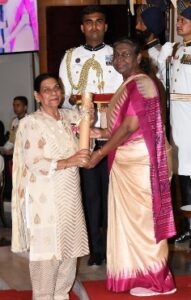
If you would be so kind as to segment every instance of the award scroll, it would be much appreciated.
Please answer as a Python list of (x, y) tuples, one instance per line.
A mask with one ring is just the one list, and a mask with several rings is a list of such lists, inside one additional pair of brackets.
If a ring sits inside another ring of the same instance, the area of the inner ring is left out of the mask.
[(83, 95), (82, 93), (81, 102), (81, 109), (80, 107), (81, 115), (80, 128), (79, 147), (81, 149), (89, 149), (90, 147), (90, 116), (89, 111), (91, 106), (92, 100), (92, 93), (86, 92)]

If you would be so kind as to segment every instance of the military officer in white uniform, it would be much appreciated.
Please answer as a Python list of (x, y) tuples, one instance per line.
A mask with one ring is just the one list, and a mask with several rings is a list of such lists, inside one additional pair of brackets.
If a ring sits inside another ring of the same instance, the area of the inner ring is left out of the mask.
[[(99, 33), (98, 29), (94, 28), (91, 32), (87, 29), (89, 21), (87, 19), (86, 23), (81, 25), (81, 31), (85, 34), (86, 40), (86, 44), (69, 50), (66, 53), (61, 63), (60, 67), (59, 74), (63, 82), (65, 91), (65, 95), (64, 106), (72, 108), (70, 101), (71, 96), (76, 95), (81, 95), (84, 91), (89, 92), (96, 94), (102, 95), (101, 98), (105, 98), (104, 94), (109, 94), (114, 93), (122, 82), (122, 78), (120, 74), (113, 68), (112, 63), (113, 50), (111, 46), (107, 45), (103, 42), (104, 34), (107, 29), (107, 24), (105, 24), (101, 32)], [(99, 45), (96, 39), (94, 44), (91, 35), (100, 35)], [(96, 22), (101, 22), (101, 19)], [(88, 34), (90, 36), (88, 39)]]
[(136, 16), (136, 34), (138, 38), (139, 38), (143, 45), (143, 56), (150, 60), (150, 74), (156, 82), (158, 89), (160, 93), (160, 97), (162, 116), (164, 124), (166, 123), (166, 94), (165, 89), (166, 83), (166, 79), (158, 66), (158, 58), (162, 46), (159, 38), (164, 34), (165, 26), (165, 4), (163, 0), (162, 0), (156, 4), (156, 1), (152, 0), (147, 0), (147, 3), (145, 4), (138, 5)]
[[(113, 48), (104, 43), (104, 36), (108, 27), (105, 12), (101, 5), (91, 5), (84, 8), (81, 15), (81, 30), (85, 37), (85, 45), (72, 49), (67, 51), (61, 63), (59, 73), (64, 85), (65, 95), (64, 106), (69, 107), (76, 103), (76, 99), (84, 92), (90, 92), (94, 94), (94, 100), (105, 103), (117, 89), (123, 81), (122, 76), (112, 67), (112, 62)], [(99, 165), (94, 168), (89, 170), (81, 168), (81, 183), (85, 213), (86, 217), (90, 248), (90, 258), (87, 265), (100, 265), (105, 257), (107, 218), (107, 199), (108, 179), (107, 160), (103, 159)], [(95, 149), (101, 147), (104, 142), (97, 139)], [(98, 120), (95, 126), (100, 127), (100, 113), (98, 113)]]
[(161, 0), (160, 5), (156, 6), (155, 1), (152, 2), (151, 0), (147, 2), (150, 4), (143, 4), (138, 6), (136, 20), (136, 35), (142, 40), (144, 47), (143, 46), (144, 52), (144, 56), (147, 56), (151, 61), (152, 70), (160, 80), (162, 80), (158, 68), (158, 64), (157, 60), (161, 49), (161, 45), (159, 37), (164, 31), (165, 27), (165, 15), (164, 11), (165, 7), (163, 0)]
[[(177, 34), (183, 38), (183, 42), (179, 44), (176, 51), (173, 51), (174, 44), (166, 43), (162, 48), (159, 58), (159, 62), (164, 65), (164, 59), (172, 55), (170, 71), (170, 116), (173, 151), (174, 173), (179, 175), (181, 196), (182, 200), (182, 205), (186, 205), (191, 204), (191, 140), (190, 136), (191, 126), (191, 5), (190, 1), (178, 0), (177, 3), (178, 12), (177, 25)], [(181, 242), (191, 237), (191, 219), (188, 219), (186, 225), (185, 231), (176, 239), (176, 242)]]

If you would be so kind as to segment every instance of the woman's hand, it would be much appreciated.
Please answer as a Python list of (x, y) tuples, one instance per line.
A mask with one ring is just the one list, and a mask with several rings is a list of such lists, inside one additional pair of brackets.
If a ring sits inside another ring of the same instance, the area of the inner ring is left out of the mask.
[(109, 134), (107, 130), (107, 129), (98, 128), (94, 127), (95, 128), (90, 128), (90, 138), (100, 139), (101, 138), (107, 139), (109, 138)]
[(103, 158), (104, 156), (103, 154), (102, 156), (101, 149), (97, 149), (99, 150), (93, 152), (89, 161), (89, 162), (86, 167), (88, 169), (95, 167)]
[(64, 169), (75, 166), (80, 167), (84, 167), (88, 166), (88, 165), (90, 158), (90, 151), (87, 149), (82, 149), (70, 157), (66, 159), (60, 160), (57, 163), (57, 170)]
[(102, 137), (102, 129), (101, 128), (97, 128), (93, 127), (95, 128), (90, 128), (90, 138), (93, 138), (97, 139)]
[(83, 167), (87, 166), (88, 163), (90, 159), (90, 151), (87, 149), (83, 149), (77, 152), (72, 156), (67, 159), (67, 163), (68, 167), (72, 166)]

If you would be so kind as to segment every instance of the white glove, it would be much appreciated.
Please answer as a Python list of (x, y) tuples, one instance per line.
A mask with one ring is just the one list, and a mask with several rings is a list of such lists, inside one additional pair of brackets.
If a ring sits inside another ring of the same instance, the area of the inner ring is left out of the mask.
[(172, 55), (173, 49), (175, 43), (167, 42), (161, 47), (161, 48), (158, 58), (158, 62), (161, 63), (165, 61), (168, 57)]

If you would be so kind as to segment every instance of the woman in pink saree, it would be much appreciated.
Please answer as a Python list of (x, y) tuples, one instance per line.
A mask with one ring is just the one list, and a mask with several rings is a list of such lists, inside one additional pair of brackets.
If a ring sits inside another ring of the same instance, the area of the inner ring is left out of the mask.
[(108, 205), (107, 264), (107, 288), (112, 291), (119, 292), (127, 291), (136, 296), (147, 296), (172, 293), (176, 291), (174, 280), (167, 264), (168, 256), (168, 250), (167, 239), (175, 235), (175, 229), (172, 209), (165, 142), (165, 138), (160, 110), (160, 101), (158, 91), (154, 82), (141, 68), (142, 60), (139, 46), (135, 41), (124, 38), (114, 44), (114, 53), (113, 64), (116, 70), (123, 75), (124, 82), (115, 94), (111, 100), (108, 113), (108, 126), (107, 130), (96, 129), (92, 130), (92, 137), (107, 137), (108, 141), (102, 148), (92, 154), (89, 167), (95, 166), (107, 154), (110, 172)]

